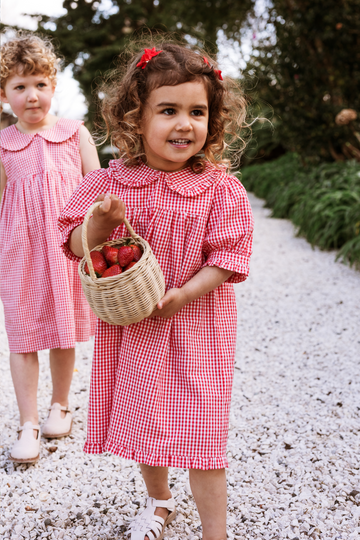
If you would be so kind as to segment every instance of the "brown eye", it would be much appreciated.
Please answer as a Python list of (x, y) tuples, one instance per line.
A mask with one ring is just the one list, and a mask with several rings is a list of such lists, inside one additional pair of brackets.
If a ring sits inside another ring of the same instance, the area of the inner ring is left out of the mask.
[(175, 114), (175, 110), (172, 108), (168, 108), (164, 110), (163, 109), (163, 113), (167, 115), (171, 115)]

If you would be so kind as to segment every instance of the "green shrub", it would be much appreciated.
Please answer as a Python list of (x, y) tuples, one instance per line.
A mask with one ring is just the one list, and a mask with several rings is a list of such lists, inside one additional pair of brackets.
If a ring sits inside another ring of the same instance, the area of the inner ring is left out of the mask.
[(360, 165), (352, 161), (340, 163), (324, 163), (318, 166), (309, 166), (302, 164), (298, 155), (294, 153), (288, 153), (275, 161), (258, 165), (254, 165), (244, 168), (241, 179), (245, 187), (259, 197), (265, 199), (267, 207), (272, 208), (272, 217), (291, 219), (297, 228), (297, 234), (305, 237), (312, 245), (316, 245), (323, 249), (340, 249), (338, 257), (351, 265), (360, 266)]

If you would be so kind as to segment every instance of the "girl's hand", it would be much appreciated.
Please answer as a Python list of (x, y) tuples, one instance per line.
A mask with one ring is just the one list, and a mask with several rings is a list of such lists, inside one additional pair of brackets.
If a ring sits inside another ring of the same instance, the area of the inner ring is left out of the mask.
[(155, 309), (149, 317), (159, 316), (165, 318), (170, 318), (183, 308), (187, 304), (215, 289), (223, 283), (232, 275), (232, 271), (213, 266), (213, 267), (205, 266), (180, 288), (175, 288), (168, 290), (162, 299), (158, 303)]
[(92, 222), (92, 228), (101, 231), (109, 232), (108, 236), (117, 227), (124, 222), (126, 208), (124, 202), (119, 199), (116, 195), (108, 193), (106, 194), (100, 194), (97, 198), (95, 202), (103, 201), (101, 205), (97, 208), (95, 210), (89, 224)]
[[(96, 246), (106, 241), (116, 227), (123, 223), (125, 216), (125, 212), (126, 208), (124, 202), (119, 199), (116, 195), (110, 194), (100, 194), (97, 198), (95, 202), (104, 201), (94, 212), (93, 217), (89, 220), (87, 232), (87, 238), (90, 251)], [(70, 250), (78, 257), (83, 257), (84, 253), (82, 245), (82, 224), (72, 231), (69, 241)]]
[(174, 288), (168, 290), (164, 296), (158, 303), (155, 309), (149, 317), (150, 318), (158, 316), (164, 318), (170, 318), (183, 308), (186, 304), (188, 302), (185, 294), (182, 288)]

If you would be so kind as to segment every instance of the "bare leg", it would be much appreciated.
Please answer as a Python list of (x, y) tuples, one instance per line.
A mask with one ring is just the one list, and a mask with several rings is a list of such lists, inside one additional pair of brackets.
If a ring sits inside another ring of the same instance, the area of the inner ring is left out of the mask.
[(20, 426), (25, 422), (30, 421), (34, 424), (38, 424), (37, 397), (37, 392), (39, 372), (39, 366), (37, 352), (23, 354), (15, 353), (10, 353), (10, 368), (16, 396), (20, 414)]
[(227, 497), (226, 474), (225, 469), (205, 470), (191, 469), (189, 472), (190, 484), (200, 516), (203, 530), (203, 540), (226, 540), (226, 527)]
[[(140, 464), (140, 468), (146, 485), (149, 496), (159, 500), (166, 500), (171, 499), (172, 495), (168, 485), (168, 467), (154, 467), (143, 464)], [(154, 513), (165, 520), (170, 512), (165, 508), (157, 508)], [(144, 540), (148, 540), (148, 536), (145, 536)]]
[[(68, 405), (68, 396), (74, 370), (75, 360), (75, 351), (74, 347), (69, 349), (54, 349), (50, 350), (50, 365), (53, 388), (53, 393), (51, 403), (60, 403), (60, 405), (67, 407)], [(64, 419), (65, 416), (65, 412), (62, 411), (61, 414)]]
[[(37, 394), (39, 371), (39, 366), (37, 352), (23, 354), (17, 353), (10, 353), (10, 368), (20, 415), (20, 425), (24, 425), (25, 422), (30, 421), (34, 424), (38, 424), (37, 398)], [(37, 431), (34, 430), (34, 437), (37, 438)], [(21, 431), (18, 437), (21, 438)]]

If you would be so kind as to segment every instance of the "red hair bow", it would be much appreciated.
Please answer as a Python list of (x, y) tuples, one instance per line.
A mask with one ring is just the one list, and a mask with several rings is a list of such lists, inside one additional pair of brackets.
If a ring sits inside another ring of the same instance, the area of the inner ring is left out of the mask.
[(140, 62), (137, 63), (137, 67), (142, 67), (140, 68), (144, 69), (149, 61), (154, 57), (160, 53), (164, 51), (161, 50), (157, 52), (154, 46), (153, 49), (146, 49), (145, 47), (144, 51), (145, 51), (141, 58)]
[(209, 67), (213, 69), (214, 72), (217, 76), (219, 80), (223, 80), (222, 74), (221, 70), (215, 69), (213, 67), (209, 62), (207, 58), (205, 57), (203, 57), (204, 61)]

